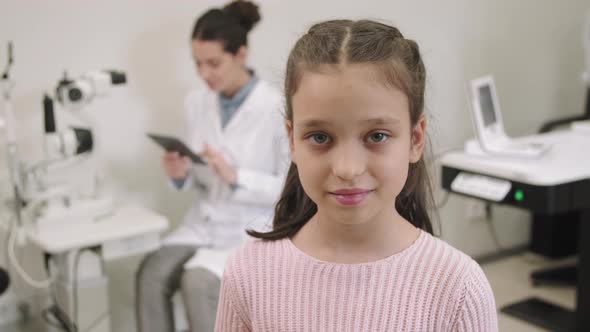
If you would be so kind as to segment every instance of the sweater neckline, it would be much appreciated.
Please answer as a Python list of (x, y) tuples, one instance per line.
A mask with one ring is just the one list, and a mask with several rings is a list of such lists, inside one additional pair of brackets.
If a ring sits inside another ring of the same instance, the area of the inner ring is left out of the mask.
[(386, 264), (403, 257), (408, 255), (417, 250), (426, 239), (427, 235), (422, 229), (419, 229), (419, 234), (412, 244), (402, 250), (387, 257), (377, 260), (369, 262), (359, 263), (339, 263), (322, 260), (314, 257), (304, 252), (300, 249), (293, 243), (291, 238), (286, 238), (285, 240), (287, 244), (296, 255), (301, 257), (305, 260), (317, 264), (336, 266), (354, 267), (358, 267), (378, 265)]

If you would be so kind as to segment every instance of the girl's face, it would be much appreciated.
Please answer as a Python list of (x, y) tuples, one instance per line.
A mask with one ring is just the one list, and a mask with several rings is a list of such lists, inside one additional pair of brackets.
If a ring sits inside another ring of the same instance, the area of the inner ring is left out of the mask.
[(246, 47), (242, 46), (235, 55), (225, 51), (221, 41), (192, 40), (191, 45), (193, 58), (199, 75), (207, 84), (211, 90), (218, 92), (228, 91), (244, 69), (246, 59), (247, 51)]
[(287, 121), (286, 126), (289, 134), (292, 159), (297, 166), (301, 183), (308, 196), (317, 204), (319, 213), (346, 224), (358, 224), (373, 220), (378, 215), (388, 209), (395, 214), (395, 199), (402, 189), (407, 179), (409, 163), (417, 162), (421, 157), (424, 145), (426, 122), (422, 116), (417, 125), (411, 129), (408, 99), (400, 90), (387, 86), (380, 81), (375, 67), (368, 65), (345, 65), (343, 69), (325, 71), (321, 73), (305, 72), (296, 92), (292, 97), (293, 121)]

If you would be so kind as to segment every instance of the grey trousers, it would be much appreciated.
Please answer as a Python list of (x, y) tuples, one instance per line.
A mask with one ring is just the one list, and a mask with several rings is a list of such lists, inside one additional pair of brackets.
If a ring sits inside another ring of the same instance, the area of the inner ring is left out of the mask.
[(216, 275), (205, 269), (197, 269), (184, 270), (183, 266), (196, 252), (198, 248), (191, 246), (163, 246), (158, 250), (148, 255), (141, 264), (136, 277), (136, 318), (139, 332), (175, 332), (171, 297), (180, 289), (186, 309), (191, 332), (203, 332), (214, 331), (214, 326), (220, 286), (220, 280)]

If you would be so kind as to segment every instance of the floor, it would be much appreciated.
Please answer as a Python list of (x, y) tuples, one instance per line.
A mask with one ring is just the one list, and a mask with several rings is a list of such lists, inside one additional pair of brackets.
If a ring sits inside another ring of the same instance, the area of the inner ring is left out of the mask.
[[(492, 263), (488, 263), (482, 266), (494, 292), (497, 307), (500, 308), (531, 296), (535, 296), (570, 309), (575, 308), (575, 287), (570, 287), (546, 286), (532, 287), (529, 277), (532, 271), (549, 267), (558, 266), (569, 263), (573, 263), (572, 259), (558, 262), (549, 261), (543, 258), (529, 253), (525, 253), (500, 260)], [(499, 331), (522, 332), (530, 332), (547, 331), (502, 313), (498, 313)]]
[[(537, 269), (562, 264), (567, 262), (553, 262), (528, 253), (524, 253), (499, 260), (491, 263), (487, 263), (482, 266), (493, 288), (498, 308), (505, 305), (530, 296), (536, 296), (553, 302), (572, 309), (575, 302), (575, 289), (571, 287), (541, 287), (533, 288), (528, 280), (530, 272)], [(138, 261), (123, 260), (109, 266), (108, 271), (111, 281), (110, 289), (112, 312), (111, 319), (114, 332), (131, 332), (135, 330), (135, 323), (133, 317), (133, 283), (130, 277), (137, 266)], [(499, 331), (522, 332), (534, 332), (545, 331), (499, 312)], [(0, 332), (38, 332), (47, 331), (39, 320), (33, 320), (24, 325), (0, 326)]]

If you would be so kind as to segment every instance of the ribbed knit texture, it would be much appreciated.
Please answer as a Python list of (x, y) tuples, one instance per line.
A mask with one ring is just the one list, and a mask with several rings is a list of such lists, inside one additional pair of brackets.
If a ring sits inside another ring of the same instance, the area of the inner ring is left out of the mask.
[(497, 331), (497, 314), (492, 290), (483, 272), (474, 260), (424, 231), (420, 235), (410, 247), (399, 253), (376, 262), (357, 264), (340, 264), (321, 261), (303, 253), (288, 239), (276, 241), (255, 241), (241, 248), (227, 262), (222, 283), (217, 316), (216, 331), (271, 331), (276, 332), (299, 331), (470, 331)]

